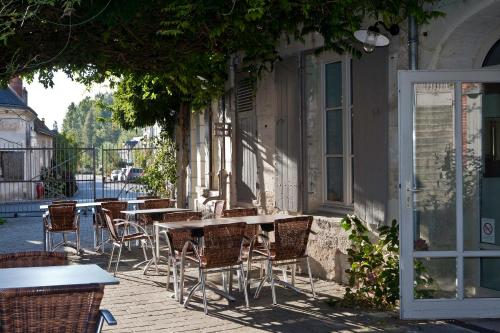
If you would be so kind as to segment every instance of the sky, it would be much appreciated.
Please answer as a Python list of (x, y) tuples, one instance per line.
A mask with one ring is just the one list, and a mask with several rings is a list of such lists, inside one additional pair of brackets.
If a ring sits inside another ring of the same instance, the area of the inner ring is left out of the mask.
[(54, 75), (54, 87), (45, 89), (44, 86), (35, 79), (31, 84), (23, 82), (28, 92), (28, 104), (38, 115), (40, 119), (44, 118), (47, 126), (52, 129), (54, 121), (57, 121), (59, 130), (62, 128), (62, 123), (68, 107), (73, 102), (76, 104), (87, 96), (93, 96), (98, 93), (111, 92), (109, 86), (105, 84), (97, 85), (93, 85), (89, 91), (85, 85), (75, 82), (70, 79), (63, 72), (56, 72)]

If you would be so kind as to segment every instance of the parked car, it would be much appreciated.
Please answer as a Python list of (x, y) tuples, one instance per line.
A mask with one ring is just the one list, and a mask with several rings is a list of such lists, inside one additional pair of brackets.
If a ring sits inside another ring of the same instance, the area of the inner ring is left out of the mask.
[(138, 168), (130, 167), (132, 168), (127, 168), (125, 175), (126, 180), (131, 181), (129, 180), (133, 180), (143, 175), (143, 170), (142, 168)]
[(112, 181), (117, 181), (121, 180), (121, 172), (122, 174), (121, 170), (114, 170), (111, 172), (110, 179)]

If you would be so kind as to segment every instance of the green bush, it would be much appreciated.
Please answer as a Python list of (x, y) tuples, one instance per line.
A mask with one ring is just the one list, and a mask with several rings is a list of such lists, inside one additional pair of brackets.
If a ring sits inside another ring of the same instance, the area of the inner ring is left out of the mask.
[[(377, 229), (378, 238), (374, 240), (370, 239), (369, 231), (364, 222), (354, 215), (348, 215), (341, 220), (341, 227), (350, 233), (351, 248), (347, 251), (350, 268), (345, 271), (349, 274), (349, 285), (346, 289), (344, 296), (339, 305), (349, 307), (362, 307), (386, 310), (394, 308), (398, 303), (400, 295), (399, 284), (399, 227), (395, 219), (390, 226), (383, 226)], [(415, 298), (431, 297), (433, 292), (429, 288), (433, 282), (429, 277), (424, 266), (419, 262), (415, 262)]]
[(156, 148), (153, 154), (150, 155), (145, 164), (144, 173), (137, 181), (139, 183), (145, 185), (149, 194), (156, 195), (163, 197), (169, 197), (173, 196), (172, 189), (176, 181), (176, 166), (175, 145), (173, 141), (165, 135), (163, 135), (155, 142)]

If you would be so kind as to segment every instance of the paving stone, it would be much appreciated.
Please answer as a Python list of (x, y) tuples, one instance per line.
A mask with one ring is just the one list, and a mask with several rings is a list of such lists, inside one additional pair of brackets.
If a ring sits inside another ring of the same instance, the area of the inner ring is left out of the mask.
[[(377, 314), (354, 310), (341, 310), (330, 307), (325, 301), (333, 296), (338, 297), (342, 295), (344, 288), (336, 283), (322, 280), (314, 281), (318, 299), (313, 299), (310, 294), (308, 279), (304, 276), (297, 276), (296, 285), (306, 294), (299, 294), (277, 286), (277, 297), (279, 305), (273, 306), (269, 285), (264, 287), (258, 300), (253, 299), (256, 283), (252, 284), (251, 308), (247, 309), (244, 305), (244, 298), (237, 290), (233, 291), (236, 301), (229, 302), (212, 293), (208, 293), (209, 314), (205, 316), (200, 296), (194, 297), (187, 310), (171, 297), (172, 291), (166, 291), (166, 266), (160, 265), (160, 274), (152, 272), (145, 276), (141, 270), (132, 268), (133, 264), (141, 260), (141, 253), (137, 249), (130, 252), (124, 250), (123, 255), (126, 260), (120, 267), (117, 276), (120, 280), (120, 285), (106, 287), (101, 307), (108, 309), (113, 313), (118, 322), (117, 326), (104, 326), (104, 332), (236, 332), (240, 333), (269, 332), (431, 332), (472, 332), (447, 323), (432, 321), (400, 321), (397, 313)], [(41, 218), (18, 218), (8, 220), (5, 225), (0, 225), (0, 252), (11, 252), (41, 250)], [(95, 254), (90, 251), (81, 256), (75, 256), (73, 249), (60, 249), (70, 251), (72, 263), (95, 263), (106, 269), (108, 255)], [(90, 215), (82, 218), (82, 247), (91, 248), (93, 243)], [(190, 287), (196, 279), (196, 269), (187, 270), (189, 280), (185, 286)], [(220, 285), (220, 274), (210, 274), (210, 280)]]

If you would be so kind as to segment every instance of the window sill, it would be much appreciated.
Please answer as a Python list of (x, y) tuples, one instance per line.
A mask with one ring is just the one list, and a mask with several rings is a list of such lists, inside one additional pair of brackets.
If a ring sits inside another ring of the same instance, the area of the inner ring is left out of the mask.
[(354, 210), (354, 205), (352, 204), (348, 205), (340, 203), (326, 202), (320, 206), (319, 211), (343, 215), (349, 214), (353, 214)]

